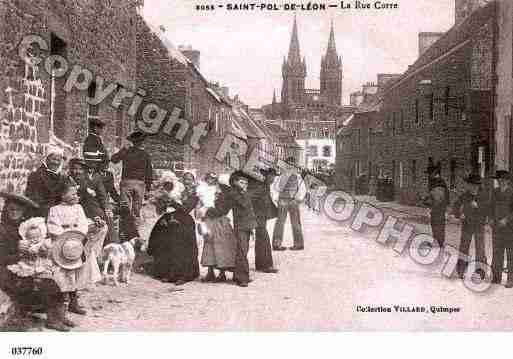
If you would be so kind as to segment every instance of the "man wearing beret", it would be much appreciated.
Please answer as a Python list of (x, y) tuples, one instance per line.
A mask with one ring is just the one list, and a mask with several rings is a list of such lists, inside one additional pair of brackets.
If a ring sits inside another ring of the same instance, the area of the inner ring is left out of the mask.
[(498, 181), (499, 187), (493, 190), (490, 209), (490, 218), (493, 223), (493, 250), (492, 265), (493, 283), (500, 284), (502, 280), (502, 276), (504, 259), (504, 252), (506, 252), (508, 273), (506, 288), (513, 288), (513, 191), (511, 187), (509, 171), (497, 170), (495, 178)]
[(427, 170), (428, 178), (429, 196), (425, 199), (424, 204), (428, 206), (431, 210), (430, 215), (430, 220), (433, 238), (436, 240), (440, 248), (442, 248), (445, 242), (446, 211), (449, 204), (449, 192), (446, 183), (441, 177), (441, 166), (439, 161), (437, 165), (430, 165)]
[(271, 195), (271, 187), (277, 174), (274, 168), (260, 170), (263, 177), (263, 182), (249, 177), (248, 192), (251, 198), (257, 222), (255, 233), (255, 266), (257, 271), (268, 273), (277, 273), (278, 271), (273, 264), (272, 251), (270, 238), (267, 229), (267, 223), (269, 220), (277, 217), (278, 212), (277, 208), (273, 202)]
[(109, 163), (109, 159), (108, 153), (103, 143), (101, 136), (105, 127), (106, 123), (102, 120), (94, 118), (89, 121), (89, 133), (84, 142), (83, 149), (83, 157), (90, 168), (91, 168), (97, 171), (106, 166), (104, 165)]
[[(457, 270), (460, 277), (464, 278), (470, 259), (468, 259), (469, 251), (472, 240), (474, 240), (476, 260), (478, 263), (487, 264), (486, 258), (484, 240), (483, 234), (488, 212), (487, 204), (484, 198), (481, 186), (481, 177), (477, 174), (471, 174), (465, 178), (466, 191), (456, 200), (453, 207), (455, 216), (462, 219), (462, 226), (459, 253), (468, 257), (459, 259), (457, 265)], [(481, 279), (484, 279), (485, 275), (483, 268), (477, 268), (476, 272), (480, 275)]]

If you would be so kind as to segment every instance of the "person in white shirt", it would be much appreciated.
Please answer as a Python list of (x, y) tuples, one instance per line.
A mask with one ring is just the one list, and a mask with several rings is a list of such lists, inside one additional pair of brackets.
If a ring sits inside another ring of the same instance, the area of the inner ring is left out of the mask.
[[(285, 222), (287, 218), (287, 214), (290, 214), (290, 218), (293, 234), (293, 246), (289, 248), (292, 250), (304, 250), (304, 240), (299, 205), (304, 199), (307, 191), (305, 184), (301, 176), (297, 170), (292, 169), (279, 176), (273, 185), (273, 189), (278, 192), (278, 218), (274, 227), (273, 240), (273, 250), (284, 250), (287, 248), (283, 246), (283, 235)], [(289, 157), (286, 162), (293, 167), (295, 163), (295, 158)]]

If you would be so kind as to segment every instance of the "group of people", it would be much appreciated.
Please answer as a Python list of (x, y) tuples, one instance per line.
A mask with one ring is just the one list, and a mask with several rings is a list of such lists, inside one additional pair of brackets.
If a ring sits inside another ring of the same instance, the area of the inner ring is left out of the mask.
[[(486, 275), (485, 265), (488, 264), (485, 251), (485, 225), (491, 225), (493, 235), (491, 267), (492, 283), (501, 284), (504, 266), (505, 252), (507, 263), (507, 279), (505, 288), (513, 288), (513, 190), (509, 171), (497, 170), (493, 179), (497, 181), (497, 186), (485, 186), (480, 175), (473, 173), (468, 175), (465, 179), (465, 190), (452, 205), (452, 211), (447, 211), (451, 206), (448, 187), (441, 176), (441, 166), (439, 161), (436, 165), (431, 162), (427, 169), (429, 193), (425, 203), (431, 208), (431, 224), (433, 236), (440, 248), (444, 246), (445, 242), (446, 217), (448, 212), (462, 221), (461, 235), (459, 249), (460, 256), (456, 269), (459, 276), (464, 279), (468, 268), (469, 262), (476, 261), (475, 271), (483, 281)], [(472, 241), (475, 249), (475, 260), (469, 259), (469, 252)]]
[[(209, 173), (199, 182), (190, 171), (179, 177), (167, 170), (158, 181), (154, 181), (150, 155), (144, 150), (145, 134), (137, 130), (126, 138), (132, 142), (110, 157), (103, 144), (101, 135), (106, 123), (94, 119), (90, 124), (90, 132), (84, 143), (82, 158), (72, 158), (66, 163), (62, 149), (50, 145), (40, 167), (28, 176), (25, 194), (1, 193), (4, 203), (0, 224), (0, 288), (14, 299), (20, 317), (36, 309), (47, 313), (46, 327), (65, 332), (77, 324), (68, 316), (69, 312), (86, 316), (86, 311), (79, 301), (79, 291), (89, 288), (102, 279), (100, 268), (102, 247), (111, 242), (121, 242), (143, 237), (142, 233), (148, 225), (141, 217), (141, 212), (150, 207), (154, 209), (156, 221), (151, 226), (147, 240), (146, 252), (153, 257), (152, 275), (160, 280), (178, 285), (197, 279), (200, 275), (197, 235), (203, 238), (201, 265), (208, 268), (206, 276), (202, 280), (208, 282), (227, 282), (227, 272), (233, 272), (233, 283), (246, 288), (250, 282), (248, 255), (250, 238), (255, 237), (255, 265), (257, 272), (276, 273), (271, 250), (284, 250), (283, 235), (286, 218), (290, 214), (294, 240), (293, 250), (303, 250), (304, 245), (299, 206), (306, 192), (300, 175), (296, 173), (280, 174), (273, 168), (261, 169), (262, 179), (256, 179), (240, 171), (224, 175)], [(110, 162), (122, 162), (122, 176), (117, 193), (113, 174), (108, 170)], [(277, 217), (272, 243), (267, 228), (268, 221)], [(113, 225), (116, 213), (119, 218), (119, 228)]]
[[(248, 256), (250, 238), (255, 237), (255, 270), (266, 273), (278, 273), (273, 263), (272, 250), (285, 250), (283, 243), (284, 223), (289, 212), (295, 241), (290, 250), (303, 250), (304, 245), (299, 208), (300, 184), (300, 176), (287, 176), (287, 185), (273, 195), (273, 185), (280, 186), (276, 182), (278, 172), (273, 167), (260, 170), (262, 178), (256, 179), (239, 170), (227, 175), (221, 175), (211, 172), (206, 174), (203, 180), (197, 182), (191, 173), (184, 173), (181, 183), (173, 172), (167, 171), (162, 175), (161, 188), (152, 198), (159, 216), (149, 237), (147, 253), (154, 258), (154, 275), (159, 279), (179, 285), (199, 277), (199, 264), (208, 268), (207, 273), (202, 280), (206, 282), (227, 282), (226, 272), (233, 272), (233, 282), (242, 287), (247, 287), (250, 282)], [(272, 245), (267, 227), (268, 221), (276, 217)], [(200, 262), (196, 237), (197, 233), (203, 240), (203, 245)]]

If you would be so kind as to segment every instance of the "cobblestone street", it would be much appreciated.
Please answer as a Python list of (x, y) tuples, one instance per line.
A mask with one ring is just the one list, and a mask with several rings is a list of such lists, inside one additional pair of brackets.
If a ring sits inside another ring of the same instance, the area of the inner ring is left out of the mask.
[[(180, 331), (214, 330), (294, 330), (298, 331), (323, 330), (512, 330), (513, 322), (510, 307), (513, 291), (497, 286), (480, 295), (467, 289), (460, 280), (443, 278), (437, 268), (420, 266), (405, 256), (400, 256), (391, 249), (374, 241), (373, 233), (361, 234), (353, 231), (345, 224), (339, 225), (303, 209), (306, 250), (274, 252), (275, 264), (281, 271), (277, 274), (251, 273), (253, 281), (248, 288), (240, 288), (232, 284), (206, 284), (198, 281), (186, 284), (179, 292), (174, 285), (161, 283), (145, 275), (136, 274), (128, 287), (122, 284), (118, 287), (99, 285), (94, 292), (84, 293), (83, 299), (89, 310), (88, 317), (74, 317), (80, 324), (79, 331), (173, 330)], [(357, 306), (425, 306), (428, 313), (368, 313), (357, 312)], [(460, 307), (459, 313), (429, 313), (430, 306)], [(449, 225), (450, 244), (456, 245), (459, 232), (455, 225)], [(286, 228), (285, 245), (292, 245), (290, 228)], [(254, 269), (254, 252), (250, 250), (250, 267)], [(417, 224), (418, 230), (426, 230), (423, 224)]]

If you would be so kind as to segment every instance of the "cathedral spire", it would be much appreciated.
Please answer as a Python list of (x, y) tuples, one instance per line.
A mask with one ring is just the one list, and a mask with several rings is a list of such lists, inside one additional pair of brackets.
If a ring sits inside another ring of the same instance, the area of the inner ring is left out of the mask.
[(291, 65), (300, 64), (301, 62), (300, 50), (298, 36), (297, 25), (296, 16), (294, 16), (294, 20), (291, 39), (289, 48), (288, 59), (288, 63)]
[(331, 26), (329, 38), (328, 45), (325, 58), (327, 65), (337, 65), (338, 63), (338, 56), (336, 48), (335, 37), (334, 33), (333, 20), (331, 20)]

